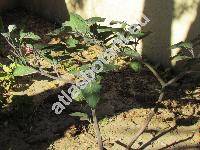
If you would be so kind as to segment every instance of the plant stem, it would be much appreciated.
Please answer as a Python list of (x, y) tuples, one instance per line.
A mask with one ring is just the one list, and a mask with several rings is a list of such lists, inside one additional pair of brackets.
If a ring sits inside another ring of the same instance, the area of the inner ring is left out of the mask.
[(127, 150), (130, 150), (131, 148), (131, 147), (140, 136), (145, 130), (148, 126), (148, 125), (155, 114), (157, 112), (159, 104), (161, 103), (164, 97), (165, 92), (165, 88), (176, 82), (180, 79), (184, 77), (186, 75), (192, 73), (199, 73), (199, 71), (188, 71), (181, 73), (167, 82), (166, 84), (159, 75), (149, 64), (145, 63), (145, 64), (153, 73), (160, 82), (160, 83), (162, 86), (162, 90), (159, 97), (158, 101), (156, 103), (155, 107), (150, 112), (145, 122), (142, 127), (134, 137), (128, 145), (127, 148)]
[(200, 73), (200, 71), (187, 71), (179, 74), (175, 77), (168, 81), (163, 87), (164, 88), (176, 82), (185, 76), (185, 75), (193, 73)]
[(149, 124), (151, 120), (157, 111), (158, 109), (159, 104), (158, 106), (158, 104), (162, 101), (164, 96), (164, 92), (161, 92), (161, 93), (155, 107), (152, 109), (143, 125), (142, 126), (141, 128), (133, 138), (129, 144), (128, 143), (127, 150), (130, 150), (131, 148), (131, 147), (140, 136), (145, 130)]
[(160, 83), (162, 87), (166, 84), (165, 83), (164, 81), (154, 68), (152, 66), (146, 62), (142, 61), (143, 64), (150, 70)]
[(99, 150), (103, 150), (103, 144), (101, 135), (98, 123), (96, 115), (96, 110), (94, 109), (90, 109), (92, 110), (92, 114), (94, 125), (94, 129), (95, 129), (98, 142)]
[(57, 67), (54, 63), (53, 65), (53, 67), (55, 74), (56, 72), (57, 77), (60, 77), (60, 75), (57, 69)]
[(10, 39), (5, 38), (8, 43), (13, 49), (13, 51), (11, 51), (16, 57), (20, 57), (18, 53), (16, 51), (16, 46), (15, 48), (14, 44), (13, 44), (8, 40)]

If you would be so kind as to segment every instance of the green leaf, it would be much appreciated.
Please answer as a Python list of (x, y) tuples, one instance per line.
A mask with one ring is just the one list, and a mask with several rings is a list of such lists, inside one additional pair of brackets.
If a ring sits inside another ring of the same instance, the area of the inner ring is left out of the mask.
[(107, 72), (112, 71), (118, 68), (118, 66), (113, 64), (104, 64), (104, 67), (103, 72)]
[(20, 32), (20, 41), (22, 41), (24, 39), (30, 39), (36, 41), (40, 40), (41, 38), (37, 35), (32, 32), (24, 33), (22, 29)]
[(45, 49), (45, 47), (49, 46), (47, 44), (35, 43), (37, 44), (33, 44), (33, 47), (36, 49), (40, 49), (41, 50)]
[(98, 22), (104, 22), (106, 18), (97, 17), (93, 17), (91, 18), (90, 18), (86, 20), (89, 25), (92, 25)]
[(132, 34), (131, 32), (129, 36), (133, 37), (134, 38), (142, 39), (151, 34), (152, 32), (151, 31), (145, 32), (139, 31), (141, 32), (135, 33)]
[(85, 33), (89, 32), (89, 27), (86, 22), (80, 15), (72, 13), (70, 13), (70, 21), (67, 21), (64, 23), (63, 24), (64, 27), (71, 27), (72, 31), (83, 33), (85, 34)]
[(84, 96), (83, 95), (82, 91), (80, 91), (80, 94), (76, 97), (73, 96), (73, 94), (72, 94), (72, 98), (78, 102), (85, 100)]
[(91, 108), (95, 109), (100, 99), (99, 95), (94, 95), (96, 94), (88, 96), (87, 95), (86, 101)]
[(191, 49), (193, 48), (193, 44), (190, 42), (180, 42), (176, 44), (175, 44), (170, 47), (170, 49), (180, 48)]
[(86, 88), (82, 90), (83, 94), (85, 98), (88, 96), (95, 94), (98, 94), (100, 92), (101, 86), (100, 84), (95, 81), (94, 81), (90, 83), (86, 86)]
[(115, 28), (104, 26), (99, 26), (97, 30), (99, 32), (97, 33), (108, 32), (123, 32), (125, 31), (121, 28)]
[(82, 90), (82, 93), (84, 97), (86, 100), (86, 101), (91, 108), (96, 108), (98, 101), (99, 103), (100, 97), (100, 93), (101, 87), (100, 83), (96, 82), (98, 81), (94, 81), (90, 83), (86, 86), (86, 88)]
[(77, 46), (76, 45), (80, 42), (77, 40), (72, 38), (68, 38), (66, 42), (66, 44), (67, 44), (69, 48), (73, 48)]
[(83, 121), (89, 121), (89, 117), (86, 113), (77, 112), (69, 114), (70, 116), (75, 117), (80, 117), (80, 120)]
[(37, 73), (37, 70), (34, 69), (30, 67), (21, 65), (17, 65), (13, 73), (14, 76), (23, 76), (32, 74)]
[(122, 53), (126, 56), (132, 57), (135, 58), (139, 59), (137, 58), (141, 58), (141, 56), (137, 51), (132, 49), (129, 47), (124, 47)]
[(136, 72), (140, 72), (142, 67), (141, 63), (137, 61), (133, 61), (135, 62), (132, 62), (129, 64), (132, 69)]
[(89, 68), (93, 65), (89, 64), (85, 64), (80, 67), (80, 71), (85, 71), (89, 69), (91, 69)]

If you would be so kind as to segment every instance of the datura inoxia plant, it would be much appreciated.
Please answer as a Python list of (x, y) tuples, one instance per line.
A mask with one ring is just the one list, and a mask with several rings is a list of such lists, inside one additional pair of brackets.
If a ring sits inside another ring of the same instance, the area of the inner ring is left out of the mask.
[[(39, 36), (31, 32), (25, 32), (24, 30), (20, 30), (14, 25), (9, 25), (6, 33), (1, 30), (3, 36), (7, 41), (11, 47), (9, 59), (12, 61), (12, 65), (7, 66), (0, 64), (2, 70), (0, 73), (0, 82), (5, 82), (6, 90), (13, 82), (9, 83), (8, 80), (11, 81), (20, 76), (25, 76), (35, 74), (39, 74), (53, 80), (65, 80), (62, 75), (70, 70), (77, 72), (83, 71), (91, 67), (92, 61), (85, 61), (81, 54), (90, 47), (97, 45), (104, 51), (108, 49), (113, 48), (113, 44), (118, 53), (116, 56), (125, 58), (125, 59), (134, 72), (139, 72), (144, 65), (148, 68), (161, 84), (160, 96), (154, 110), (150, 114), (150, 116), (136, 136), (131, 141), (126, 148), (130, 149), (133, 144), (144, 131), (157, 109), (164, 96), (166, 87), (167, 87), (180, 79), (186, 74), (193, 72), (189, 66), (188, 70), (168, 81), (165, 81), (159, 74), (154, 67), (149, 64), (144, 57), (140, 55), (137, 48), (139, 41), (149, 35), (152, 32), (143, 32), (134, 28), (136, 25), (132, 26), (125, 22), (117, 21), (111, 21), (109, 26), (105, 26), (101, 24), (105, 21), (105, 18), (95, 17), (88, 19), (84, 19), (77, 14), (71, 13), (69, 20), (63, 23), (61, 27), (46, 35), (51, 39), (58, 39), (58, 41), (53, 43), (42, 44), (41, 39)], [(103, 72), (97, 76), (95, 80), (91, 81), (85, 88), (80, 90), (80, 94), (74, 100), (78, 101), (83, 100), (91, 107), (94, 125), (97, 134), (99, 149), (103, 150), (103, 145), (96, 115), (96, 109), (100, 101), (101, 81), (103, 77)], [(181, 53), (181, 51), (172, 59), (181, 60), (187, 60), (187, 65), (192, 65), (195, 63), (199, 63), (199, 57), (194, 55), (193, 50), (193, 44), (182, 42), (172, 46), (172, 49), (176, 47), (184, 48), (190, 52), (191, 56), (186, 56)], [(88, 114), (78, 113), (73, 113), (72, 116), (79, 116), (82, 118), (87, 118)], [(107, 71), (111, 71), (115, 69), (113, 60), (108, 68)], [(48, 66), (43, 65), (42, 61), (48, 62)], [(80, 60), (75, 59), (74, 56), (79, 56)], [(60, 71), (64, 67), (66, 72)]]

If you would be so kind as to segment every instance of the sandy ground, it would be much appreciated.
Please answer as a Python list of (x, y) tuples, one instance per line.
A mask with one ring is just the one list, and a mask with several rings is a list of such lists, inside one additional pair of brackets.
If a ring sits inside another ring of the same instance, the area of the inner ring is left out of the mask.
[[(37, 149), (42, 150), (48, 149), (53, 150), (93, 150), (97, 149), (97, 144), (93, 127), (93, 125), (86, 121), (80, 121), (78, 117), (73, 117), (69, 116), (70, 113), (79, 111), (91, 113), (90, 111), (84, 103), (80, 104), (74, 102), (60, 115), (55, 115), (51, 110), (52, 103), (57, 101), (57, 94), (54, 93), (42, 101), (33, 108), (26, 110), (28, 106), (27, 99), (25, 99), (24, 108), (14, 109), (10, 110), (10, 112), (1, 115), (0, 133), (0, 144), (2, 150), (8, 150), (9, 148), (15, 150)], [(159, 87), (149, 73), (144, 70), (139, 74), (132, 73), (130, 70), (122, 70), (124, 71), (114, 73), (105, 77), (105, 82), (103, 81), (102, 99), (97, 111), (101, 131), (105, 148), (109, 150), (123, 150), (124, 148), (115, 142), (118, 140), (127, 145), (131, 139), (145, 121), (148, 113), (153, 106), (156, 99), (156, 95), (157, 91), (155, 89)], [(148, 128), (142, 136), (137, 141), (132, 148), (139, 149), (164, 149), (164, 147), (171, 149), (179, 148), (180, 149), (186, 149), (185, 146), (194, 146), (198, 144), (200, 139), (199, 131), (200, 121), (199, 123), (200, 111), (199, 100), (200, 102), (199, 88), (191, 94), (183, 97), (170, 99), (166, 96), (158, 112), (153, 118)], [(43, 84), (44, 81), (39, 82), (37, 81), (30, 87), (40, 87), (45, 90), (44, 85), (48, 86), (48, 84)], [(138, 83), (149, 88), (140, 89)], [(125, 94), (123, 87), (129, 87)], [(171, 98), (174, 93), (176, 91), (171, 91), (170, 96)], [(125, 83), (125, 78), (128, 79)]]

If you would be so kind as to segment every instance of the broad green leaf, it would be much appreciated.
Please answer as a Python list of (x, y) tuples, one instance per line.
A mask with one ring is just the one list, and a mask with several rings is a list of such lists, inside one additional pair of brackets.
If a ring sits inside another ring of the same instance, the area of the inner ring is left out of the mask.
[(86, 20), (89, 25), (92, 25), (98, 22), (104, 22), (105, 20), (105, 18), (97, 17), (94, 17), (90, 18)]
[(74, 100), (79, 102), (85, 100), (84, 95), (83, 97), (82, 90), (79, 95), (76, 97), (75, 98), (72, 93), (72, 98), (74, 99)]
[(190, 42), (180, 42), (176, 44), (175, 44), (170, 47), (170, 49), (180, 48), (191, 49), (193, 48), (193, 44)]
[(48, 46), (48, 44), (35, 43), (37, 44), (33, 44), (33, 47), (36, 49), (40, 49), (41, 50), (46, 49), (44, 48)]
[(100, 99), (100, 96), (95, 94), (89, 96), (87, 96), (86, 101), (91, 108), (95, 109)]
[(122, 53), (127, 56), (135, 58), (139, 59), (137, 58), (141, 58), (141, 55), (135, 50), (134, 50), (129, 47), (124, 47)]
[(91, 69), (89, 68), (93, 65), (89, 64), (85, 64), (80, 67), (80, 71), (85, 71), (89, 69)]
[(30, 39), (36, 41), (40, 40), (41, 38), (37, 35), (32, 32), (24, 33), (21, 29), (20, 34), (20, 41), (22, 41), (24, 39)]
[(30, 67), (21, 65), (17, 65), (13, 73), (14, 76), (23, 76), (32, 74), (37, 73), (37, 70), (34, 69)]
[(80, 117), (80, 120), (83, 121), (89, 121), (89, 117), (86, 113), (77, 112), (69, 114), (70, 116), (75, 117)]
[(103, 72), (107, 72), (112, 71), (118, 68), (118, 66), (113, 64), (104, 64), (104, 65), (103, 69), (104, 67)]
[(70, 20), (65, 22), (64, 24), (63, 22), (63, 26), (66, 27), (71, 27), (72, 31), (83, 33), (85, 34), (85, 33), (89, 32), (89, 27), (86, 22), (80, 15), (72, 13), (70, 13)]
[(82, 90), (83, 94), (85, 98), (88, 96), (95, 94), (98, 94), (100, 92), (101, 86), (100, 84), (95, 81), (94, 81), (90, 83), (86, 86), (86, 88)]
[(85, 89), (82, 90), (82, 93), (86, 101), (90, 107), (95, 108), (96, 108), (96, 106), (100, 99), (100, 93), (101, 87), (100, 83), (97, 82), (97, 81), (93, 81), (87, 85)]
[(133, 61), (135, 62), (132, 62), (129, 64), (132, 69), (136, 72), (140, 72), (142, 67), (141, 63), (137, 61)]
[(76, 45), (80, 42), (77, 40), (72, 38), (68, 38), (70, 39), (67, 39), (66, 43), (70, 49), (71, 48), (76, 47)]

